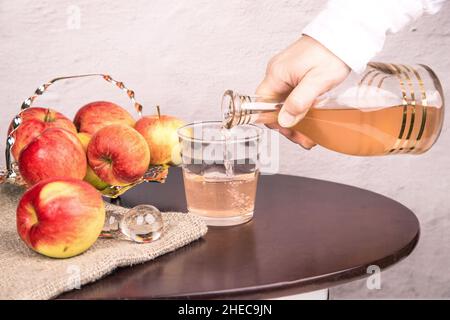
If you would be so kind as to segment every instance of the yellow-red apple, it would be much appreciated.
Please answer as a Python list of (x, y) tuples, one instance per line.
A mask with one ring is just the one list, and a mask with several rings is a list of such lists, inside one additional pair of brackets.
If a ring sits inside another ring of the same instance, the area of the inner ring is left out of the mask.
[(19, 158), (19, 170), (24, 180), (30, 185), (32, 185), (44, 179), (62, 177), (82, 179), (86, 173), (87, 161), (85, 152), (80, 141), (74, 133), (61, 128), (50, 128), (45, 130), (38, 136), (33, 139), (21, 152)]
[[(48, 128), (57, 127), (62, 128), (75, 133), (77, 132), (75, 125), (67, 118), (63, 114), (48, 108), (36, 107), (32, 107), (21, 112), (21, 119), (22, 121), (20, 125), (12, 134), (15, 140), (12, 150), (12, 154), (15, 159), (18, 160), (21, 151), (26, 145), (43, 131)], [(11, 124), (7, 133), (10, 134), (12, 130), (12, 126)]]
[(87, 156), (89, 165), (100, 179), (109, 185), (118, 186), (128, 185), (140, 179), (148, 169), (150, 158), (150, 152), (145, 140), (136, 130), (129, 126), (117, 124), (102, 128), (97, 133), (93, 135), (87, 149)]
[[(83, 180), (89, 183), (93, 186), (98, 190), (102, 190), (109, 186), (109, 185), (100, 179), (88, 164), (87, 167), (86, 174)], [(82, 144), (84, 151), (87, 152), (87, 148), (89, 143), (91, 139), (91, 135), (83, 132), (82, 133), (78, 133), (77, 135), (79, 139)]]
[(89, 143), (92, 136), (90, 134), (82, 132), (78, 133), (77, 132), (77, 137), (78, 137), (82, 145), (84, 151), (87, 152), (87, 147)]
[(33, 250), (47, 256), (57, 258), (65, 258), (77, 255), (87, 250), (97, 239), (103, 227), (105, 219), (105, 210), (101, 194), (94, 188), (87, 183), (80, 180), (67, 178), (63, 179), (57, 178), (42, 181), (25, 192), (17, 207), (17, 228), (20, 238)]
[(79, 132), (84, 132), (92, 135), (102, 128), (112, 124), (122, 124), (134, 127), (135, 121), (128, 111), (127, 111), (118, 105), (111, 102), (103, 101), (96, 101), (88, 104), (79, 109), (74, 118), (74, 123)]
[(96, 189), (101, 191), (110, 186), (110, 185), (100, 179), (97, 174), (93, 171), (91, 167), (88, 164), (86, 174), (83, 180), (87, 182), (96, 188)]
[(172, 116), (164, 115), (160, 115), (158, 110), (158, 115), (146, 116), (143, 117), (136, 122), (135, 128), (145, 139), (149, 147), (151, 156), (150, 164), (156, 165), (167, 164), (177, 165), (181, 163), (179, 139), (176, 130), (185, 124), (183, 121)]

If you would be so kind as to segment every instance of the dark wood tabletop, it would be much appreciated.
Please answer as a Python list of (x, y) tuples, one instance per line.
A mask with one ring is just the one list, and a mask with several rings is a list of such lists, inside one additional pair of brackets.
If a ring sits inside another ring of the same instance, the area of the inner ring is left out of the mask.
[[(396, 201), (369, 191), (341, 184), (307, 178), (284, 175), (262, 175), (259, 181), (254, 219), (247, 224), (226, 228), (210, 227), (205, 237), (175, 251), (143, 264), (119, 269), (101, 280), (60, 296), (60, 298), (100, 299), (127, 298), (271, 298), (322, 289), (369, 275), (366, 268), (371, 265), (376, 265), (383, 269), (398, 262), (413, 250), (419, 238), (419, 223), (414, 213)], [(122, 205), (129, 206), (145, 203), (155, 204), (162, 211), (186, 211), (186, 205), (181, 170), (177, 168), (171, 170), (166, 184), (142, 184), (122, 195)]]

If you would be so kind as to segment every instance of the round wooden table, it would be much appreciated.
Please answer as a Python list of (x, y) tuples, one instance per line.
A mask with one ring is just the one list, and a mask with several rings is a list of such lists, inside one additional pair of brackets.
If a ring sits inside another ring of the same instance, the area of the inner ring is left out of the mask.
[[(101, 280), (60, 296), (60, 298), (100, 299), (122, 298), (273, 298), (324, 289), (369, 275), (368, 266), (375, 265), (382, 269), (394, 264), (412, 252), (419, 238), (420, 228), (416, 216), (407, 208), (394, 200), (369, 191), (345, 185), (314, 179), (284, 175), (262, 175), (259, 181), (254, 219), (248, 223), (240, 226), (219, 228), (210, 227), (205, 237), (171, 253), (167, 254), (147, 263), (117, 270), (112, 274)], [(186, 205), (181, 170), (176, 168), (171, 170), (166, 184), (142, 184), (122, 196), (122, 205), (131, 206), (149, 202), (164, 211), (186, 211)]]

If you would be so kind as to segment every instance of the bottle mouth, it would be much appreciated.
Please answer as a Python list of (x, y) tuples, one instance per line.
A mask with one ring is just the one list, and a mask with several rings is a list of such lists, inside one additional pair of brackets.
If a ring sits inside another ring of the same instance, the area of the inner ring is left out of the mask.
[(223, 127), (229, 129), (234, 126), (233, 125), (233, 121), (236, 109), (235, 100), (236, 95), (233, 90), (226, 90), (223, 95), (221, 104), (222, 122)]

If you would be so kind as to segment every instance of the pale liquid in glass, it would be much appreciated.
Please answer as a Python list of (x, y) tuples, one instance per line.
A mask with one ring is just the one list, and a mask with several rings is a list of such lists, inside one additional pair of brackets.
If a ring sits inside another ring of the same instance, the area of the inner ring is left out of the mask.
[(253, 214), (258, 175), (258, 171), (239, 173), (239, 164), (233, 164), (234, 172), (232, 176), (226, 174), (224, 167), (219, 165), (215, 168), (210, 168), (205, 172), (197, 173), (190, 171), (188, 167), (183, 170), (184, 183), (189, 213), (190, 212), (209, 218), (225, 218), (240, 217), (248, 214), (249, 220)]

